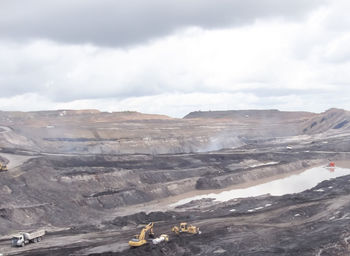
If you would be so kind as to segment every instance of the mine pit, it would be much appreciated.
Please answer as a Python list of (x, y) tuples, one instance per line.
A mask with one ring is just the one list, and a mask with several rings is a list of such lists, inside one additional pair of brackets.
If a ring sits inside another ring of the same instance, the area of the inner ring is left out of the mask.
[[(338, 129), (331, 129), (349, 116), (347, 112), (333, 109), (320, 114), (302, 112), (258, 111), (196, 112), (182, 119), (132, 113), (68, 112), (58, 120), (60, 111), (37, 113), (0, 113), (0, 125), (0, 160), (10, 168), (0, 173), (0, 252), (5, 255), (44, 256), (79, 256), (153, 255), (157, 256), (214, 255), (308, 255), (349, 255), (350, 219), (350, 139), (349, 124), (345, 123)], [(128, 242), (150, 222), (154, 222), (155, 238), (164, 234), (169, 236), (169, 242), (154, 245), (151, 239), (138, 248), (130, 249)], [(11, 247), (11, 235), (21, 232), (29, 232), (44, 229), (47, 233), (41, 243), (31, 243), (19, 248)], [(200, 228), (201, 235), (183, 234), (175, 235), (170, 228), (181, 223), (187, 223)], [(335, 121), (330, 117), (338, 112)], [(8, 124), (7, 117), (14, 121)], [(324, 166), (333, 163), (329, 169)], [(49, 130), (45, 127), (54, 124)], [(234, 140), (225, 138), (230, 135)]]

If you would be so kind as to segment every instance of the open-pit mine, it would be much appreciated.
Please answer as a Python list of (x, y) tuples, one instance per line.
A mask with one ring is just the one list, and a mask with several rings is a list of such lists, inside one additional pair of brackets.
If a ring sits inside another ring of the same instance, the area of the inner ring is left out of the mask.
[[(254, 255), (312, 255), (316, 256), (337, 255), (350, 255), (350, 112), (339, 109), (331, 109), (322, 113), (286, 112), (275, 110), (205, 111), (192, 112), (182, 118), (127, 112), (100, 112), (96, 110), (68, 110), (29, 112), (0, 112), (0, 254), (7, 255), (57, 256), (68, 255), (205, 255), (209, 256)], [(154, 238), (149, 238), (147, 234), (154, 234)]]

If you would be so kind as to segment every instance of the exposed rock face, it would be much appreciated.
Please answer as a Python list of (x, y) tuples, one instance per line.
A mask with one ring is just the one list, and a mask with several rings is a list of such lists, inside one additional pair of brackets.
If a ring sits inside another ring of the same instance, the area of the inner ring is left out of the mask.
[(157, 115), (148, 115), (135, 112), (107, 113), (94, 110), (75, 111), (71, 110), (35, 112), (0, 112), (0, 147), (8, 151), (19, 149), (30, 151), (56, 153), (103, 154), (132, 154), (136, 153), (149, 154), (199, 152), (239, 147), (245, 144), (247, 139), (283, 137), (304, 134), (314, 134), (330, 130), (338, 132), (342, 131), (350, 126), (350, 115), (348, 111), (332, 109), (324, 113), (316, 114), (305, 112), (285, 112), (274, 110), (213, 111), (205, 112), (194, 112), (189, 114), (183, 119), (178, 119)]
[[(53, 246), (40, 248), (41, 244), (32, 247), (26, 246), (25, 251), (15, 250), (11, 255), (41, 256), (50, 255), (54, 256), (67, 255), (113, 256), (124, 255), (145, 255), (168, 256), (201, 255), (205, 256), (218, 255), (244, 255), (265, 256), (280, 255), (297, 256), (301, 255), (310, 256), (318, 255), (323, 256), (327, 255), (340, 256), (349, 255), (350, 238), (349, 217), (350, 204), (349, 197), (350, 190), (349, 183), (349, 175), (321, 183), (316, 187), (298, 194), (277, 197), (265, 196), (257, 198), (247, 198), (209, 206), (195, 210), (186, 210), (175, 212), (154, 212), (147, 214), (143, 212), (113, 219), (104, 223), (104, 233), (97, 226), (86, 226), (61, 232), (53, 233), (47, 236), (45, 243)], [(168, 233), (170, 237), (170, 242), (157, 245), (147, 244), (139, 248), (129, 249), (127, 243), (133, 235), (140, 231), (139, 223), (147, 223), (155, 220), (155, 231), (157, 236), (163, 233)], [(202, 234), (196, 235), (182, 234), (178, 236), (171, 233), (169, 229), (173, 225), (178, 225), (182, 220), (200, 227)], [(66, 245), (55, 242), (64, 240), (65, 235), (69, 241)]]
[[(220, 188), (278, 174), (283, 170), (290, 171), (296, 170), (301, 167), (294, 163), (300, 156), (289, 156), (289, 164), (270, 166), (269, 170), (265, 171), (238, 164), (246, 158), (253, 158), (266, 162), (282, 157), (277, 154), (266, 155), (262, 154), (245, 155), (225, 152), (224, 154), (176, 155), (178, 156), (164, 155), (158, 156), (144, 155), (70, 157), (66, 156), (43, 156), (29, 160), (21, 166), (1, 174), (0, 185), (1, 189), (0, 198), (0, 234), (5, 234), (10, 229), (16, 229), (26, 226), (45, 224), (61, 226), (90, 222), (95, 218), (101, 219), (112, 208), (115, 212), (119, 208), (139, 204), (180, 194), (198, 189)], [(203, 184), (203, 180), (208, 181)]]
[[(289, 173), (333, 160), (347, 160), (350, 156), (348, 112), (333, 109), (321, 114), (273, 111), (240, 111), (192, 113), (183, 119), (175, 119), (163, 116), (147, 115), (132, 112), (122, 113), (102, 113), (94, 110), (80, 111), (55, 111), (24, 113), (14, 112), (0, 112), (0, 157), (3, 162), (8, 163), (9, 171), (0, 173), (0, 235), (8, 235), (19, 230), (69, 228), (71, 229), (49, 234), (46, 244), (21, 249), (10, 248), (5, 240), (0, 240), (0, 248), (17, 255), (59, 255), (68, 255), (75, 252), (79, 255), (143, 255), (151, 253), (155, 255), (254, 255), (328, 255), (346, 255), (350, 231), (342, 228), (348, 224), (347, 212), (349, 207), (348, 185), (349, 177), (325, 182), (317, 187), (318, 191), (310, 190), (298, 195), (288, 195), (281, 197), (264, 197), (245, 199), (219, 204), (209, 199), (191, 203), (180, 208), (172, 208), (172, 212), (157, 212), (169, 207), (171, 197), (187, 194), (195, 195), (205, 193), (207, 189), (223, 189), (233, 185), (244, 184)], [(171, 226), (183, 221), (196, 222), (203, 227), (203, 236), (190, 239), (178, 237), (172, 238), (174, 242), (155, 249), (127, 250), (127, 241), (140, 230), (139, 223), (156, 220), (161, 232), (168, 233)], [(308, 245), (307, 239), (311, 240), (313, 248)], [(328, 233), (335, 235), (329, 239)]]
[(344, 110), (338, 109), (330, 109), (316, 116), (315, 116), (308, 121), (303, 130), (304, 133), (309, 134), (313, 134), (320, 133), (328, 131), (335, 132), (337, 132), (337, 130), (348, 130), (350, 127), (350, 112)]
[(260, 144), (261, 148), (238, 150), (224, 150), (217, 152), (168, 155), (118, 155), (63, 156), (37, 155), (20, 165), (0, 174), (0, 207), (1, 211), (0, 222), (0, 234), (6, 234), (9, 230), (26, 228), (44, 225), (62, 226), (79, 225), (90, 223), (110, 217), (110, 213), (117, 214), (122, 209), (156, 200), (160, 200), (173, 196), (205, 189), (216, 189), (258, 180), (288, 173), (323, 163), (329, 157), (345, 159), (345, 155), (334, 153), (311, 152), (305, 153), (306, 149), (326, 144), (318, 142), (297, 150), (289, 151), (282, 146), (274, 144), (267, 154), (266, 147), (270, 144)]

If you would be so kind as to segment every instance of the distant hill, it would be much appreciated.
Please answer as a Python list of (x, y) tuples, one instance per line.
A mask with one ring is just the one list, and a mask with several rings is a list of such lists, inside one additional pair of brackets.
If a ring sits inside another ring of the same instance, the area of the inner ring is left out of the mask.
[(101, 154), (128, 154), (139, 153), (144, 154), (177, 153), (205, 151), (211, 151), (226, 148), (238, 148), (251, 140), (303, 135), (309, 135), (327, 132), (341, 133), (350, 128), (350, 112), (339, 109), (330, 109), (323, 113), (293, 112), (274, 110), (242, 110), (220, 111), (199, 111), (190, 113), (183, 118), (173, 118), (162, 115), (144, 114), (130, 111), (120, 112), (101, 112), (97, 110), (62, 110), (27, 112), (12, 112), (0, 111), (0, 151), (7, 152), (21, 150), (50, 153)]
[(272, 118), (273, 119), (294, 119), (307, 118), (311, 118), (317, 115), (317, 114), (309, 112), (299, 112), (281, 111), (272, 109), (270, 110), (239, 110), (217, 111), (198, 111), (192, 112), (185, 116), (184, 119), (199, 118), (212, 118), (216, 119), (220, 118), (229, 119), (244, 119), (249, 118), (268, 119)]
[(340, 130), (349, 129), (350, 127), (350, 112), (342, 109), (340, 109), (333, 108), (317, 115), (312, 118), (305, 124), (302, 132), (308, 134), (312, 134), (321, 133), (330, 130)]
[(296, 125), (299, 126), (298, 130), (299, 130), (298, 134), (315, 134), (330, 131), (350, 129), (350, 112), (342, 109), (332, 108), (320, 114), (300, 111), (282, 111), (271, 109), (273, 110), (239, 110), (217, 111), (198, 111), (192, 112), (185, 116), (184, 119), (197, 119), (201, 120), (210, 119), (231, 120), (235, 122), (240, 122), (248, 124), (260, 124), (258, 125), (267, 124), (290, 123), (294, 130), (297, 130)]

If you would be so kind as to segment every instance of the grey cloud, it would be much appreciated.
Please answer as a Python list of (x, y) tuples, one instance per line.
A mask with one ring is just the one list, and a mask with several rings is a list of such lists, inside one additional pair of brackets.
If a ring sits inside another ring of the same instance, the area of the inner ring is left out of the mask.
[(150, 0), (144, 1), (126, 0), (34, 0), (28, 1), (13, 0), (0, 2), (0, 37), (21, 40), (42, 38), (67, 43), (89, 43), (107, 46), (126, 46), (141, 43), (151, 39), (166, 35), (178, 29), (188, 26), (196, 26), (209, 29), (213, 28), (242, 25), (251, 23), (260, 18), (279, 17), (289, 19), (298, 19), (325, 2), (322, 0), (295, 0), (291, 1), (271, 0), (182, 0), (171, 1), (167, 0)]

